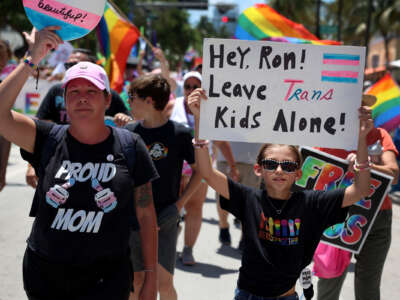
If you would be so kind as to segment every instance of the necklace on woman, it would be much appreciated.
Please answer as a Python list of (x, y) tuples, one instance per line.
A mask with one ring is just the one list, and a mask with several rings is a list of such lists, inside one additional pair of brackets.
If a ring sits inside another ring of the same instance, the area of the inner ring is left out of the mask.
[(277, 215), (280, 215), (288, 202), (290, 198), (284, 201), (284, 202), (280, 209), (277, 209), (268, 195), (267, 196), (267, 200), (272, 207), (275, 211)]

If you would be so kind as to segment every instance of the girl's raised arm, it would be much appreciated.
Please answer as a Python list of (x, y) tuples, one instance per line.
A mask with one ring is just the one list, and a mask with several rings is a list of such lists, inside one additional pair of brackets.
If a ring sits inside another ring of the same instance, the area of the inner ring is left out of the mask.
[(373, 122), (371, 114), (371, 110), (368, 106), (363, 106), (359, 108), (360, 120), (360, 124), (358, 146), (357, 154), (357, 158), (354, 165), (355, 174), (354, 183), (350, 186), (346, 188), (344, 198), (342, 203), (342, 207), (349, 206), (357, 202), (363, 198), (369, 196), (370, 184), (370, 167), (368, 159), (368, 150), (367, 143), (366, 139), (368, 134), (373, 127)]
[(199, 139), (199, 130), (200, 108), (200, 104), (202, 97), (205, 101), (208, 97), (205, 95), (205, 91), (200, 88), (195, 90), (189, 95), (188, 99), (188, 103), (189, 107), (193, 114), (195, 118), (195, 135), (194, 142), (196, 166), (201, 175), (214, 190), (225, 198), (229, 200), (229, 195), (228, 180), (226, 175), (213, 168), (212, 165), (208, 150), (208, 141), (202, 140)]

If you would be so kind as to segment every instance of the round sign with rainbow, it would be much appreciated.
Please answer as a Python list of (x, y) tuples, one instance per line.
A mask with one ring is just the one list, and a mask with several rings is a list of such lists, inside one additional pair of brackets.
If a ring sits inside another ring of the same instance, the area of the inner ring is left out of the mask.
[(59, 26), (62, 28), (55, 32), (65, 41), (73, 40), (84, 36), (95, 28), (103, 15), (106, 2), (106, 0), (23, 0), (23, 4), (27, 15), (33, 26), (40, 30), (45, 27), (50, 26)]

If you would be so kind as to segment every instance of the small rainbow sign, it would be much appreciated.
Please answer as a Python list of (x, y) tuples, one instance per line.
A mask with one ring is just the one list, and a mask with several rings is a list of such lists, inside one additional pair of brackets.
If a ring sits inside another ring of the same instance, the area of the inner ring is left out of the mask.
[(65, 41), (73, 40), (84, 36), (93, 30), (99, 22), (104, 12), (106, 0), (38, 0), (23, 0), (23, 4), (27, 15), (33, 26), (40, 30), (48, 26), (59, 26), (62, 28), (55, 32)]

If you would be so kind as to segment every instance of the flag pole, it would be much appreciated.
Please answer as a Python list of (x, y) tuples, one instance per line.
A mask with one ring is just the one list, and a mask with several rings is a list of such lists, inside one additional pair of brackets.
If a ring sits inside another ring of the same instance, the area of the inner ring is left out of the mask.
[(107, 0), (112, 7), (128, 22), (131, 23), (129, 20), (129, 19), (121, 9), (111, 0)]
[(153, 49), (154, 47), (150, 41), (143, 35), (141, 37), (146, 43), (149, 47)]

